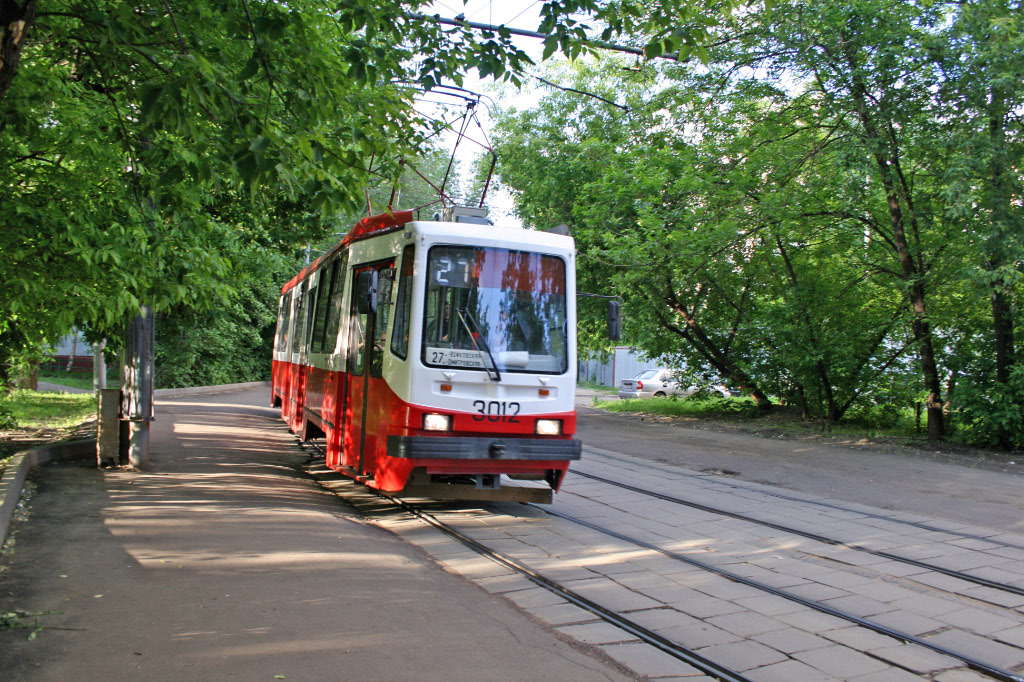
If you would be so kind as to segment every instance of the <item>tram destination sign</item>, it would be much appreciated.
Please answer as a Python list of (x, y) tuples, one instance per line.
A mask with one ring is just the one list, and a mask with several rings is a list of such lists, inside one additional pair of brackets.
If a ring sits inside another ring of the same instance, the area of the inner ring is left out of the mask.
[(485, 368), (485, 363), (481, 351), (469, 349), (469, 350), (445, 348), (427, 347), (427, 362), (431, 364), (455, 367), (476, 368), (481, 369)]

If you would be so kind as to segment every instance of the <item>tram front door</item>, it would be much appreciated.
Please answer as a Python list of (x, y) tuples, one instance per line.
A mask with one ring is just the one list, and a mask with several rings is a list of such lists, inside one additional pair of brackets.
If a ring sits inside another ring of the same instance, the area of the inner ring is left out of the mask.
[[(378, 427), (387, 391), (382, 377), (384, 349), (390, 310), (394, 261), (389, 260), (355, 267), (352, 282), (348, 346), (349, 350), (346, 396), (349, 415), (344, 435), (343, 464), (353, 469), (360, 475), (372, 477), (376, 456)], [(374, 298), (376, 305), (370, 303)]]

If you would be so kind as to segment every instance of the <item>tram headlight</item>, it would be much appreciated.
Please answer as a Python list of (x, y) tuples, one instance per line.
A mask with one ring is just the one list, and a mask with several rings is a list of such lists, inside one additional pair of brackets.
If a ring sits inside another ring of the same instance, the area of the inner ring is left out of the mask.
[(535, 429), (536, 434), (550, 436), (561, 435), (562, 431), (562, 420), (542, 419), (537, 419)]
[(445, 414), (428, 413), (423, 415), (423, 429), (429, 431), (450, 431), (450, 416)]

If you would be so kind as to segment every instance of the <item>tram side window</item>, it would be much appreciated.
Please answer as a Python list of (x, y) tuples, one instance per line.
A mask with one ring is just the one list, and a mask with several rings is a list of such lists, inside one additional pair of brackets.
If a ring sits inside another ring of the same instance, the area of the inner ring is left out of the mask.
[(291, 320), (291, 311), (292, 293), (290, 290), (282, 299), (279, 312), (276, 343), (275, 348), (280, 351), (286, 351), (288, 347), (288, 331)]
[(328, 294), (336, 261), (333, 261), (321, 270), (320, 278), (317, 290), (317, 301), (312, 333), (311, 352), (319, 353), (323, 351), (329, 301)]
[(383, 357), (392, 302), (393, 281), (396, 269), (390, 268), (380, 271), (378, 288), (379, 292), (379, 298), (378, 309), (376, 314), (373, 338), (373, 351), (371, 369), (371, 377), (382, 377)]
[(393, 354), (403, 359), (407, 358), (408, 351), (412, 294), (412, 284), (414, 249), (413, 245), (407, 245), (403, 251), (400, 276), (396, 303), (394, 328), (392, 333), (391, 350)]
[(305, 284), (299, 284), (292, 315), (290, 353), (298, 353), (300, 344), (302, 317), (302, 311), (304, 307), (306, 297), (303, 290)]
[(347, 264), (347, 252), (341, 259), (334, 261), (332, 281), (329, 291), (329, 304), (325, 337), (326, 352), (332, 352), (337, 339), (342, 317), (342, 304), (344, 275)]
[(314, 295), (316, 291), (307, 282), (306, 301), (306, 313), (304, 318), (305, 322), (305, 333), (303, 343), (305, 352), (308, 352), (312, 338), (312, 330), (315, 310), (311, 307), (316, 305)]
[(362, 376), (364, 368), (365, 333), (366, 323), (368, 318), (367, 314), (358, 312), (355, 290), (356, 286), (357, 271), (353, 270), (351, 279), (353, 292), (350, 298), (350, 325), (348, 346), (349, 362), (349, 372), (355, 376)]

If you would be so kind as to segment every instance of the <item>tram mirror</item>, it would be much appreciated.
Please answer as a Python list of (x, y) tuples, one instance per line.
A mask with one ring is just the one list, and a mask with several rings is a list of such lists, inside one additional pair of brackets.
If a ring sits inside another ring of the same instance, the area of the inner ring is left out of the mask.
[(608, 338), (613, 341), (619, 341), (621, 337), (621, 302), (617, 300), (608, 300), (608, 311), (607, 330)]
[(356, 281), (356, 303), (358, 313), (363, 314), (375, 313), (378, 305), (379, 278), (377, 270), (367, 270), (358, 273)]

